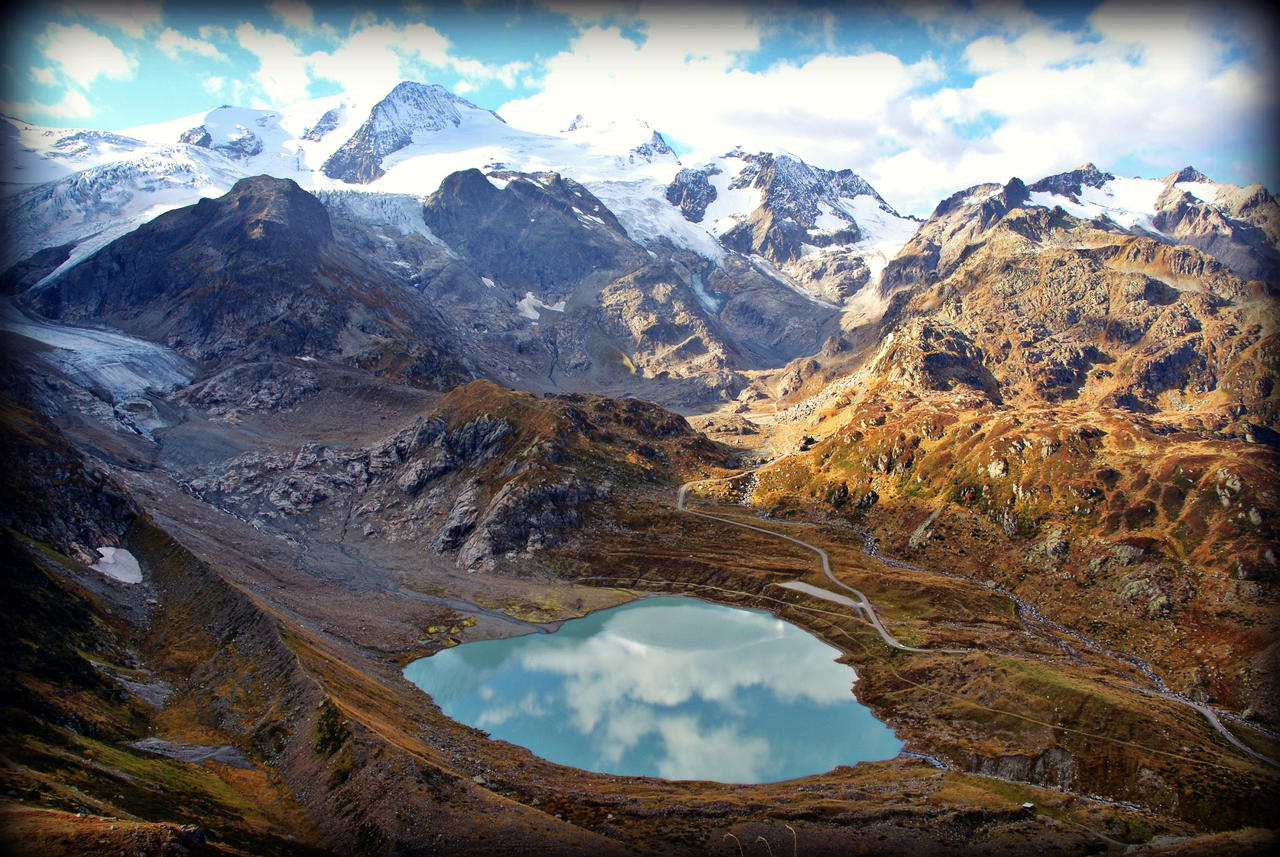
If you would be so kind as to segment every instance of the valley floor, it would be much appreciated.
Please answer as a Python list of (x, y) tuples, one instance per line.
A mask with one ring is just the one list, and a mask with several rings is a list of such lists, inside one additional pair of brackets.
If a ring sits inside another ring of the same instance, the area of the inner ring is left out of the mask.
[[(0, 779), (11, 800), (3, 812), (9, 847), (19, 853), (80, 854), (102, 848), (186, 850), (190, 853), (736, 854), (794, 849), (801, 854), (1087, 854), (1141, 848), (1140, 853), (1263, 854), (1274, 845), (1277, 741), (1221, 714), (1217, 730), (1201, 706), (1152, 684), (1144, 666), (1049, 620), (1026, 602), (959, 575), (929, 571), (870, 552), (867, 535), (831, 515), (769, 517), (741, 503), (739, 470), (703, 466), (704, 476), (679, 488), (658, 476), (631, 486), (560, 544), (469, 571), (412, 539), (370, 538), (357, 527), (305, 515), (268, 523), (221, 508), (188, 489), (174, 447), (121, 439), (84, 420), (70, 427), (79, 447), (93, 449), (140, 508), (141, 518), (121, 517), (120, 542), (143, 564), (145, 582), (131, 589), (28, 537), (10, 538), (20, 571), (8, 604), (41, 622), (17, 622), (23, 655), (9, 659), (7, 680), (22, 691), (7, 713)], [(460, 642), (530, 632), (649, 593), (670, 593), (768, 609), (839, 648), (859, 674), (856, 692), (909, 746), (902, 756), (783, 783), (743, 786), (610, 776), (563, 768), (450, 720), (399, 672), (407, 661)], [(288, 413), (217, 424), (224, 450), (250, 436), (296, 450)], [(366, 444), (438, 403), (371, 390), (381, 421), (351, 439)], [(144, 746), (234, 747), (240, 757), (177, 758), (143, 750)]]

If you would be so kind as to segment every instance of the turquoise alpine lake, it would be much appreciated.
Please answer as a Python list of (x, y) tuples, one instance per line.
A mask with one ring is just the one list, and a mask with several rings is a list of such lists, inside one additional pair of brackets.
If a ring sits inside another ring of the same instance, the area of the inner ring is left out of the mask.
[(433, 697), (447, 715), (554, 762), (596, 772), (737, 783), (774, 782), (828, 771), (836, 766), (895, 757), (904, 745), (853, 696), (854, 670), (835, 661), (839, 650), (766, 612), (722, 606), (680, 596), (643, 599), (566, 622), (554, 633), (466, 643), (409, 663), (404, 676)]

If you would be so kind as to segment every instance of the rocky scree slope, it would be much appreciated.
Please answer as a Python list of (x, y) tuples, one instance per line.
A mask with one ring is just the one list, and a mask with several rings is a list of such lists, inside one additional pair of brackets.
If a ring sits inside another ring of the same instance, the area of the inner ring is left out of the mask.
[(291, 454), (248, 453), (216, 466), (186, 485), (200, 500), (292, 534), (306, 531), (331, 540), (385, 540), (426, 546), (433, 553), (452, 558), (461, 568), (491, 570), (504, 561), (555, 545), (613, 515), (612, 504), (637, 486), (673, 480), (675, 474), (733, 465), (732, 458), (692, 430), (682, 418), (639, 400), (568, 394), (543, 398), (508, 391), (480, 380), (445, 395), (434, 410), (381, 443), (366, 449), (337, 449), (309, 443)]
[[(93, 831), (91, 854), (107, 847), (163, 841), (172, 853), (290, 855), (423, 853), (423, 846), (490, 855), (543, 847), (570, 854), (621, 853), (615, 843), (494, 795), (460, 773), (441, 736), (474, 740), (455, 726), (427, 741), (425, 731), (441, 719), (423, 694), (407, 691), (396, 669), (292, 623), (277, 610), (268, 610), (169, 536), (132, 504), (117, 501), (123, 492), (36, 415), (6, 394), (0, 404), (7, 451), (24, 465), (6, 485), (6, 499), (38, 503), (43, 513), (40, 530), (19, 519), (0, 533), (12, 562), (2, 578), (5, 657), (0, 667), (7, 689), (2, 723), (7, 757), (0, 776), (11, 798), (40, 813), (25, 813), (23, 841), (10, 843), (8, 829), (0, 831), (0, 841), (18, 853), (61, 853), (73, 840), (60, 829), (74, 817), (78, 835)], [(143, 569), (142, 584), (117, 584), (72, 558), (99, 541), (131, 550)], [(51, 462), (67, 475), (51, 490), (40, 469)], [(191, 752), (217, 750), (219, 762), (190, 762)], [(485, 836), (473, 833), (482, 818)]]

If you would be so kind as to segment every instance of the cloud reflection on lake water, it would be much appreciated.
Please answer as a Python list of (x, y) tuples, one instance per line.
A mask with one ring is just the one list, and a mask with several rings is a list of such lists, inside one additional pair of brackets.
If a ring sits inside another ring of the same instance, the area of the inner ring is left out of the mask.
[(854, 670), (835, 661), (838, 651), (798, 628), (761, 611), (732, 608), (688, 598), (647, 598), (565, 623), (557, 633), (463, 644), (409, 664), (404, 675), (435, 698), (446, 714), (558, 763), (601, 772), (729, 782), (770, 782), (829, 770), (837, 765), (896, 756), (903, 744), (851, 694)]

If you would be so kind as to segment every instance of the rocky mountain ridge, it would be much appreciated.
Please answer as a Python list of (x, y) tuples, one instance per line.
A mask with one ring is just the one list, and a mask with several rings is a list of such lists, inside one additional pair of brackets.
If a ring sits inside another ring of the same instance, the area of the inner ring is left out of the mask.
[(396, 285), (359, 258), (339, 249), (328, 213), (317, 199), (291, 181), (263, 178), (241, 180), (228, 195), (167, 213), (130, 233), (26, 298), (45, 316), (70, 321), (107, 321), (124, 330), (163, 342), (200, 362), (219, 364), (267, 355), (358, 355), (379, 342), (394, 339), (447, 376), (462, 377), (466, 370), (443, 347), (443, 325), (428, 305), (407, 300)]

